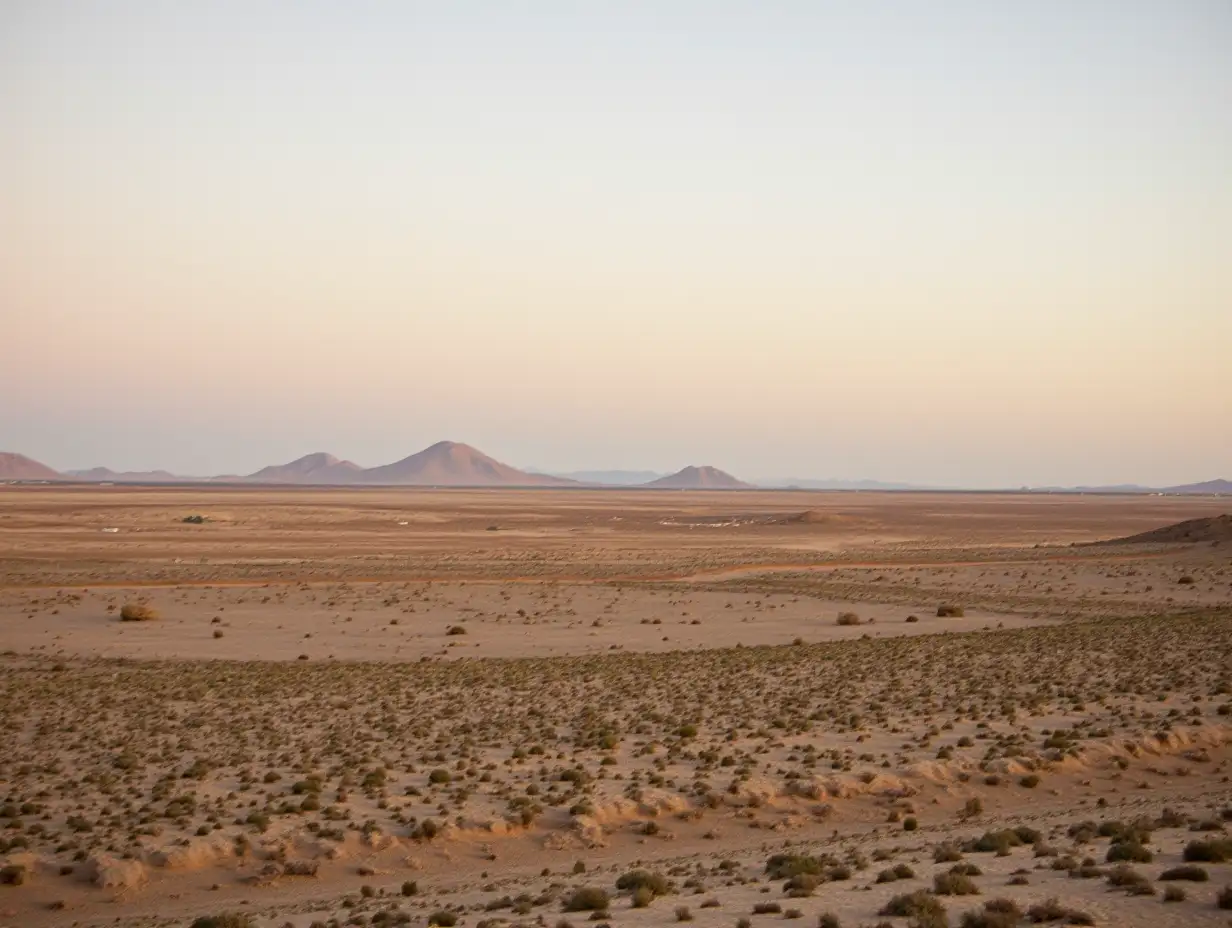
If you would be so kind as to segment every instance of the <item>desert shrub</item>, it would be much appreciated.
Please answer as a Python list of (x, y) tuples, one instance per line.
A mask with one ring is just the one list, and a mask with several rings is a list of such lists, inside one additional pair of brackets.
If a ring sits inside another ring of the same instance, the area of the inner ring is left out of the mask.
[(641, 869), (626, 872), (616, 880), (616, 886), (617, 890), (627, 890), (636, 891), (642, 889), (648, 890), (655, 896), (668, 894), (671, 890), (670, 882), (661, 874)]
[(769, 858), (765, 866), (765, 872), (770, 878), (775, 880), (788, 878), (801, 874), (810, 874), (817, 875), (823, 873), (825, 864), (821, 859), (805, 855), (777, 854)]
[(447, 635), (454, 636), (466, 635), (467, 631), (465, 627), (461, 625), (453, 625), (448, 628)]
[(1163, 899), (1164, 903), (1181, 902), (1186, 900), (1186, 893), (1182, 887), (1174, 885), (1170, 885), (1165, 888)]
[(833, 913), (827, 912), (819, 915), (818, 922), (818, 928), (842, 928), (840, 919)]
[(218, 915), (200, 917), (192, 922), (191, 928), (255, 928), (255, 924), (250, 915), (235, 913), (227, 913)]
[(963, 849), (970, 852), (996, 853), (1003, 856), (1008, 853), (1010, 848), (1026, 844), (1034, 844), (1041, 836), (1039, 832), (1026, 826), (1021, 826), (1017, 828), (986, 832), (978, 838), (966, 843)]
[(1124, 862), (1149, 863), (1154, 859), (1151, 851), (1135, 841), (1122, 841), (1111, 844), (1106, 855), (1106, 862)]
[(1208, 839), (1191, 841), (1185, 847), (1182, 855), (1185, 862), (1221, 863), (1232, 860), (1232, 837), (1222, 839)]
[(907, 816), (903, 822), (903, 830), (909, 832), (916, 831), (918, 828), (918, 819), (913, 816)]
[(0, 868), (0, 885), (20, 886), (25, 883), (27, 873), (27, 869), (24, 865), (16, 864), (10, 864)]
[(151, 621), (159, 618), (157, 611), (148, 605), (136, 603), (130, 603), (124, 605), (121, 609), (121, 621)]
[(205, 523), (206, 519), (203, 515), (194, 514), (182, 518), (180, 522), (188, 524), (201, 524)]
[(439, 910), (429, 915), (428, 924), (431, 926), (439, 926), (439, 928), (452, 928), (456, 925), (458, 918), (457, 913), (449, 910)]
[(963, 855), (960, 849), (955, 845), (948, 843), (944, 843), (935, 847), (933, 855), (934, 862), (941, 863), (947, 863), (961, 860)]
[(1154, 892), (1149, 880), (1142, 874), (1125, 864), (1120, 864), (1106, 874), (1106, 879), (1110, 887), (1123, 889), (1134, 895), (1148, 895)]
[(1226, 910), (1232, 910), (1232, 885), (1222, 889), (1216, 897), (1216, 905), (1219, 909)]
[(1040, 782), (1041, 778), (1036, 774), (1029, 774), (1020, 778), (1019, 783), (1023, 788), (1035, 788)]
[(972, 895), (980, 893), (972, 878), (963, 873), (948, 872), (934, 875), (934, 892), (938, 895)]
[(752, 910), (752, 914), (756, 915), (771, 914), (779, 914), (783, 911), (780, 904), (776, 902), (764, 902), (762, 903), (755, 903)]
[(820, 875), (802, 873), (791, 877), (784, 885), (783, 890), (789, 897), (798, 898), (810, 896), (825, 881)]
[(906, 623), (917, 623), (919, 620), (918, 616), (914, 615), (908, 615), (905, 620)]
[(429, 782), (440, 785), (451, 783), (452, 777), (449, 771), (443, 768), (434, 768), (429, 775)]
[(652, 901), (656, 898), (656, 894), (648, 887), (644, 886), (640, 886), (631, 893), (631, 904), (633, 908), (643, 908), (649, 906)]
[(566, 901), (563, 909), (568, 912), (595, 911), (603, 911), (607, 909), (610, 902), (608, 893), (601, 888), (587, 887), (576, 890)]
[(1162, 881), (1178, 881), (1205, 882), (1209, 880), (1209, 874), (1204, 868), (1194, 865), (1182, 865), (1164, 871), (1158, 878)]
[(891, 898), (877, 914), (886, 916), (907, 917), (919, 918), (923, 916), (928, 917), (944, 916), (945, 910), (940, 900), (932, 893), (925, 890), (918, 890), (911, 893), (897, 895)]
[(964, 607), (952, 605), (942, 605), (937, 607), (936, 614), (939, 617), (963, 617), (965, 613)]
[(1020, 920), (1020, 913), (1014, 912), (993, 911), (985, 910), (964, 913), (960, 922), (960, 928), (1017, 928)]
[(857, 613), (853, 612), (840, 612), (837, 617), (836, 624), (842, 626), (853, 626), (861, 624), (861, 620)]
[(893, 867), (881, 871), (876, 878), (876, 883), (886, 883), (904, 879), (910, 879), (915, 877), (915, 873), (910, 866), (904, 863), (900, 863)]
[(675, 910), (675, 920), (678, 922), (688, 922), (693, 920), (694, 916), (688, 906), (678, 906)]
[(1029, 921), (1033, 923), (1062, 922), (1071, 925), (1089, 926), (1095, 924), (1094, 919), (1086, 913), (1062, 906), (1057, 899), (1053, 897), (1029, 907), (1026, 914)]

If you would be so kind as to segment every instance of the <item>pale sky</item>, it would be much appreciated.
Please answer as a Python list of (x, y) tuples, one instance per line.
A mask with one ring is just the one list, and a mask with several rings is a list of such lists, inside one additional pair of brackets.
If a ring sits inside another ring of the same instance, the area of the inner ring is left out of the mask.
[(99, 465), (198, 474), (246, 472), (322, 449), (370, 466), (396, 460), (442, 438), (465, 441), (513, 465), (555, 470), (716, 465), (743, 477), (856, 477), (969, 487), (1134, 482), (1163, 485), (1232, 475), (1232, 4), (1225, 0), (1009, 0), (505, 2), (2, 0), (0, 25), (0, 445), (62, 469)]

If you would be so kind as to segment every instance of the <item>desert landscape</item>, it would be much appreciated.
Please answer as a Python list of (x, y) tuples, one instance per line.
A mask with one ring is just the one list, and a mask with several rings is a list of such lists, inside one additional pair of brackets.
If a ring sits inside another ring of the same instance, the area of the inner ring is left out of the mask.
[(1209, 496), (460, 488), (54, 485), (0, 486), (0, 698), (7, 738), (0, 764), (0, 924), (101, 926), (544, 925), (753, 925), (786, 919), (831, 926), (1220, 925), (1232, 919), (1232, 527), (1227, 500)]

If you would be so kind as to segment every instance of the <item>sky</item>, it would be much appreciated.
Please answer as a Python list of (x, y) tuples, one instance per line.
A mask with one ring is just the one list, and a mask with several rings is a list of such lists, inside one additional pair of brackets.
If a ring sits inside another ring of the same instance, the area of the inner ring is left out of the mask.
[(864, 478), (971, 487), (1135, 482), (1162, 486), (1232, 474), (1232, 4), (1224, 0), (988, 0), (485, 2), (7, 0), (0, 9), (0, 444), (57, 468), (167, 469), (184, 474), (245, 473), (322, 449), (368, 466), (394, 461), (441, 439), (464, 441), (512, 465), (557, 471), (712, 464), (743, 477)]

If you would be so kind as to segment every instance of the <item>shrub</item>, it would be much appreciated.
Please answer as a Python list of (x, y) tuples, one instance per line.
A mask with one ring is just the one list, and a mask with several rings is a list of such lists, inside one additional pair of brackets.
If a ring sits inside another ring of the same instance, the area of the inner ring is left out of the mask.
[(886, 883), (904, 879), (914, 878), (915, 874), (911, 867), (903, 862), (893, 867), (881, 871), (876, 878), (876, 883)]
[(566, 901), (563, 909), (568, 912), (595, 911), (603, 911), (607, 909), (610, 902), (608, 893), (600, 888), (587, 887), (576, 890)]
[(918, 830), (918, 820), (913, 816), (907, 816), (903, 822), (903, 831), (912, 832)]
[(16, 864), (12, 864), (0, 867), (0, 885), (4, 885), (19, 886), (24, 884), (27, 873), (27, 869), (24, 865)]
[(1170, 885), (1165, 888), (1163, 899), (1164, 903), (1181, 902), (1186, 900), (1186, 893), (1182, 887), (1174, 885)]
[(1204, 868), (1194, 865), (1182, 865), (1164, 871), (1159, 877), (1160, 881), (1176, 881), (1181, 880), (1195, 882), (1205, 882), (1209, 880), (1209, 874)]
[(452, 776), (449, 771), (443, 768), (436, 768), (431, 771), (429, 775), (429, 782), (439, 785), (447, 784), (451, 782)]
[(633, 908), (643, 908), (649, 906), (652, 901), (656, 898), (656, 894), (649, 888), (645, 886), (641, 886), (634, 890), (631, 896), (631, 904)]
[(971, 895), (978, 894), (979, 890), (971, 877), (963, 873), (948, 872), (934, 875), (934, 892), (938, 895)]
[(1216, 899), (1216, 907), (1223, 910), (1232, 910), (1232, 886), (1228, 886), (1221, 890)]
[(810, 874), (817, 875), (822, 873), (824, 869), (823, 861), (817, 858), (805, 855), (777, 854), (769, 858), (765, 866), (765, 871), (770, 878), (776, 880), (789, 878), (801, 874)]
[(908, 894), (900, 894), (892, 897), (877, 914), (886, 916), (909, 917), (915, 918), (943, 916), (945, 912), (944, 906), (934, 894), (924, 890), (918, 890)]
[(1036, 774), (1029, 774), (1020, 778), (1019, 782), (1022, 787), (1027, 788), (1035, 788), (1040, 782), (1041, 778)]
[(785, 883), (783, 889), (788, 896), (795, 898), (800, 898), (810, 896), (825, 881), (821, 876), (813, 874), (797, 874)]
[(966, 614), (964, 608), (960, 606), (948, 605), (942, 605), (937, 607), (936, 615), (939, 617), (962, 617)]
[(457, 913), (447, 910), (439, 910), (429, 915), (428, 924), (432, 926), (439, 926), (439, 928), (452, 928), (457, 922), (458, 918)]
[(853, 626), (861, 624), (861, 620), (857, 613), (853, 612), (840, 612), (835, 623), (840, 626)]
[(1232, 860), (1232, 838), (1224, 839), (1194, 840), (1188, 843), (1183, 850), (1183, 861), (1190, 862), (1221, 863)]
[(1106, 877), (1108, 884), (1112, 887), (1126, 890), (1133, 895), (1149, 895), (1154, 893), (1154, 889), (1146, 877), (1125, 864), (1120, 864), (1107, 873)]
[(687, 922), (692, 921), (694, 917), (688, 906), (678, 906), (675, 910), (675, 918), (677, 922)]
[(668, 894), (671, 890), (670, 883), (663, 875), (642, 869), (626, 872), (616, 880), (616, 886), (617, 890), (629, 890), (636, 891), (642, 889), (648, 890), (655, 896)]
[(158, 619), (159, 615), (156, 610), (147, 605), (136, 603), (130, 603), (123, 606), (120, 613), (122, 621), (150, 621)]
[(753, 915), (774, 914), (779, 914), (783, 911), (780, 904), (776, 902), (755, 903), (752, 910)]
[(837, 915), (829, 912), (819, 914), (818, 923), (818, 928), (842, 928), (840, 920)]
[(452, 636), (466, 635), (467, 631), (465, 627), (461, 625), (453, 625), (448, 628), (447, 635)]
[(1038, 903), (1029, 907), (1026, 914), (1028, 919), (1034, 923), (1065, 921), (1066, 924), (1087, 926), (1094, 925), (1095, 921), (1091, 916), (1078, 910), (1069, 909), (1061, 905), (1054, 896), (1042, 903)]
[(1106, 862), (1119, 862), (1124, 861), (1140, 863), (1150, 863), (1153, 859), (1152, 852), (1140, 844), (1134, 841), (1113, 842), (1106, 855)]
[(256, 928), (251, 916), (244, 914), (228, 913), (219, 915), (198, 917), (192, 924), (190, 928)]

